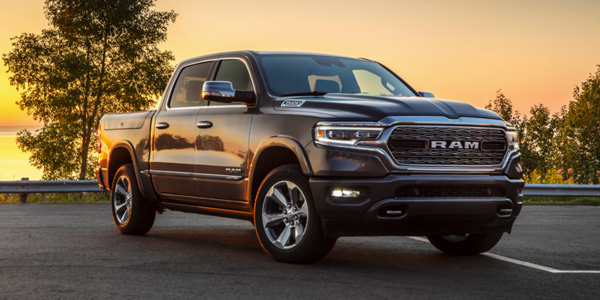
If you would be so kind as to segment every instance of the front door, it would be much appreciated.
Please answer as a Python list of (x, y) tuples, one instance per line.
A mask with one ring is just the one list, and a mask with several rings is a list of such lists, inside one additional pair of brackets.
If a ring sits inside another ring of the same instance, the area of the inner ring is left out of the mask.
[[(248, 145), (253, 114), (249, 113), (245, 103), (222, 103), (214, 101), (209, 101), (198, 114), (198, 128), (196, 140), (196, 192), (198, 196), (206, 200), (219, 200), (219, 207), (239, 208), (240, 203), (247, 202), (248, 172)], [(219, 64), (214, 81), (231, 81), (235, 90), (255, 90), (246, 64), (240, 59), (223, 59)]]

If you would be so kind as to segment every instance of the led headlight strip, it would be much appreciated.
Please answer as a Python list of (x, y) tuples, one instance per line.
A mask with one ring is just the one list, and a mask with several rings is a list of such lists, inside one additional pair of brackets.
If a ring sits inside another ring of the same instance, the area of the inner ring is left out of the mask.
[(377, 140), (380, 136), (384, 128), (362, 127), (346, 127), (324, 126), (315, 126), (315, 140), (319, 143), (328, 144), (355, 145), (359, 141), (369, 140), (372, 141)]
[(508, 144), (509, 150), (515, 150), (519, 149), (519, 140), (517, 131), (506, 131), (508, 140)]

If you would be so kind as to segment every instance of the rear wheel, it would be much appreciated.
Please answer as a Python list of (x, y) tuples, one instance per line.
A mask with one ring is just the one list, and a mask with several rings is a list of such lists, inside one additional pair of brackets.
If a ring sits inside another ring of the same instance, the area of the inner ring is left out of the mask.
[(431, 243), (431, 244), (441, 251), (450, 254), (471, 255), (485, 252), (493, 248), (498, 243), (504, 232), (496, 232), (498, 233), (476, 234), (452, 235), (448, 235), (426, 236)]
[(156, 207), (148, 202), (140, 193), (136, 179), (134, 169), (132, 164), (125, 164), (119, 168), (115, 175), (112, 186), (111, 193), (111, 203), (113, 219), (116, 227), (122, 234), (137, 235), (142, 235), (148, 232), (153, 225), (156, 213)]
[(262, 247), (271, 257), (278, 261), (292, 263), (302, 263), (313, 262), (323, 258), (330, 252), (335, 243), (336, 239), (324, 239), (320, 219), (316, 212), (307, 179), (302, 173), (299, 167), (295, 165), (286, 165), (275, 169), (267, 175), (260, 187), (254, 206), (254, 223), (257, 236)]

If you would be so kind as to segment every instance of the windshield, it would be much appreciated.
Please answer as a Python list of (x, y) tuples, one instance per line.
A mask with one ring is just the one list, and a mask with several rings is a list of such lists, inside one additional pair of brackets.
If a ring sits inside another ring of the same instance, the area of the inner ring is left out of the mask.
[(377, 63), (370, 61), (349, 58), (313, 55), (267, 55), (259, 57), (259, 63), (266, 78), (268, 88), (272, 94), (280, 96), (299, 95), (322, 95), (328, 93), (362, 94), (386, 96), (417, 96), (402, 81), (389, 71)]

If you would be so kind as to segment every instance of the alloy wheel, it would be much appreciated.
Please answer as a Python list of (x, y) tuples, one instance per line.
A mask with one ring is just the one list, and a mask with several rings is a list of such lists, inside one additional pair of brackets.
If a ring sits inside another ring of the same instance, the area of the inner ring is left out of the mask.
[(115, 187), (117, 189), (113, 195), (112, 203), (116, 221), (121, 225), (123, 225), (127, 223), (131, 215), (132, 204), (131, 200), (132, 196), (132, 191), (131, 184), (128, 177), (122, 174), (117, 180)]
[(291, 181), (284, 180), (276, 183), (269, 189), (265, 197), (262, 208), (262, 226), (265, 233), (271, 243), (280, 249), (289, 249), (293, 248), (301, 242), (307, 229), (306, 228), (310, 218), (308, 206), (304, 195), (300, 188)]

